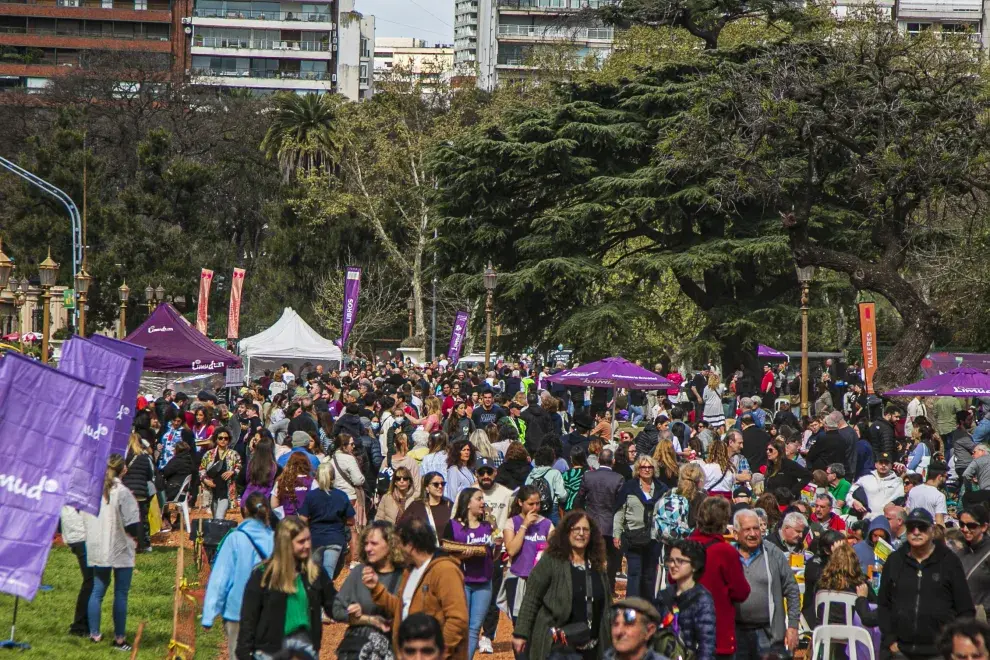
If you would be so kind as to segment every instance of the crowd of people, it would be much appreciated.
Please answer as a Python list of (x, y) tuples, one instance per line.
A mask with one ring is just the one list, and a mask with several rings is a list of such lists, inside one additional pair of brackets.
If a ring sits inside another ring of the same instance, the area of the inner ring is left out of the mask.
[[(148, 509), (159, 507), (166, 527), (182, 524), (172, 503), (182, 494), (217, 521), (241, 515), (213, 555), (201, 624), (223, 626), (230, 659), (318, 658), (326, 622), (347, 625), (335, 653), (339, 658), (466, 658), (492, 653), (501, 611), (511, 623), (511, 648), (518, 658), (729, 659), (783, 658), (810, 646), (812, 631), (823, 625), (852, 624), (870, 629), (878, 658), (986, 659), (990, 633), (985, 624), (990, 591), (990, 513), (984, 505), (990, 486), (990, 401), (943, 398), (874, 405), (851, 371), (841, 380), (825, 376), (811, 416), (796, 415), (783, 370), (767, 366), (758, 384), (738, 372), (726, 380), (710, 366), (692, 375), (661, 369), (677, 388), (647, 392), (565, 387), (546, 380), (554, 369), (519, 362), (480, 372), (442, 363), (421, 366), (392, 362), (331, 369), (319, 364), (286, 365), (231, 393), (203, 391), (194, 397), (168, 390), (155, 400), (140, 398), (128, 452), (110, 457), (99, 516), (63, 509), (62, 536), (78, 558), (83, 580), (70, 632), (101, 641), (100, 605), (113, 579), (113, 648), (126, 650), (127, 597), (137, 552), (152, 552)], [(855, 598), (852, 619), (834, 609), (825, 617), (821, 601), (836, 593)]]

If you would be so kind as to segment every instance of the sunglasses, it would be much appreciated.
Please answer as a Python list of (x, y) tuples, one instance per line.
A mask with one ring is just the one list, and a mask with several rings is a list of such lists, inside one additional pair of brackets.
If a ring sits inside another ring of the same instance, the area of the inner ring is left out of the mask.
[(393, 479), (397, 482), (409, 482), (411, 478), (406, 477), (402, 477), (400, 476)]
[(927, 533), (930, 529), (930, 525), (926, 523), (918, 522), (907, 522), (906, 527), (907, 531), (911, 532), (916, 530), (922, 533)]
[(447, 482), (434, 482), (430, 484), (430, 486), (435, 487), (445, 487), (446, 483)]
[(489, 469), (484, 469), (477, 471), (477, 475), (482, 476), (489, 476), (494, 474), (494, 471)]
[(616, 623), (620, 620), (627, 625), (631, 625), (635, 623), (639, 614), (637, 610), (626, 608), (619, 608), (614, 610), (611, 618), (612, 624)]
[(217, 440), (231, 440), (231, 436), (223, 435), (217, 437)]
[(982, 527), (981, 523), (975, 522), (970, 522), (966, 523), (960, 523), (960, 526), (965, 528), (971, 530), (971, 531), (976, 530)]
[(653, 471), (655, 469), (651, 466), (646, 465), (638, 467), (640, 468), (638, 469), (641, 470)]

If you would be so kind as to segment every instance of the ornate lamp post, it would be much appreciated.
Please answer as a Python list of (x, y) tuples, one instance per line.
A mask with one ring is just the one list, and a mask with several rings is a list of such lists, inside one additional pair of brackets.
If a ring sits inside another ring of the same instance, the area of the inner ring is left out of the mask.
[(487, 371), (491, 362), (491, 327), (493, 311), (493, 291), (496, 285), (497, 275), (490, 261), (483, 275), (486, 292), (486, 304), (485, 308), (486, 314), (486, 336), (485, 367)]
[(2, 251), (2, 239), (0, 239), (0, 289), (7, 287), (14, 269), (14, 262)]
[(801, 288), (802, 345), (801, 354), (801, 397), (800, 410), (802, 417), (809, 415), (808, 349), (808, 327), (809, 293), (810, 284), (814, 276), (814, 266), (796, 266), (797, 277)]
[(118, 338), (123, 339), (126, 335), (126, 308), (130, 292), (129, 286), (128, 288), (125, 281), (118, 289), (118, 294), (120, 302), (119, 315), (119, 323)]
[[(26, 277), (23, 277), (17, 285), (15, 301), (16, 317), (16, 330), (19, 336), (19, 347), (23, 353), (23, 336), (21, 318), (21, 309), (26, 301), (26, 297), (30, 284)], [(11, 290), (14, 291), (15, 280), (11, 280)]]
[(43, 332), (42, 347), (42, 362), (47, 363), (50, 337), (50, 319), (51, 287), (54, 286), (57, 278), (59, 264), (52, 260), (49, 247), (48, 257), (38, 266), (40, 283), (43, 289), (43, 313), (42, 328)]
[(414, 334), (414, 322), (415, 300), (411, 294), (407, 301), (409, 335), (407, 336), (412, 337)]
[(79, 306), (79, 320), (78, 335), (84, 337), (85, 335), (86, 311), (86, 307), (88, 291), (92, 278), (85, 269), (85, 262), (80, 271), (76, 276), (75, 281), (76, 288), (79, 298), (78, 304)]
[(154, 308), (154, 304), (155, 288), (148, 284), (144, 291), (145, 295), (145, 299), (148, 309), (149, 316), (153, 312)]
[(155, 307), (159, 306), (165, 299), (165, 288), (160, 284), (155, 290)]

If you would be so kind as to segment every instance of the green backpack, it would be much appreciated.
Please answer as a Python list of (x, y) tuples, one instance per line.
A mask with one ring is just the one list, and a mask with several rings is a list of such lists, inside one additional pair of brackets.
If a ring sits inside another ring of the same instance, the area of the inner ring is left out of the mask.
[(694, 652), (688, 649), (680, 638), (674, 631), (672, 627), (668, 625), (659, 627), (653, 637), (651, 646), (654, 651), (671, 660), (696, 660), (696, 656)]

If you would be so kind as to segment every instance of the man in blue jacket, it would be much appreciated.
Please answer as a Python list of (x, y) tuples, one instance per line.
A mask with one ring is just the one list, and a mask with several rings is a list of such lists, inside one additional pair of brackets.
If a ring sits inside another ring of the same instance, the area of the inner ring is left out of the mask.
[(243, 522), (225, 536), (217, 552), (207, 586), (201, 623), (206, 628), (211, 628), (217, 615), (222, 616), (228, 647), (228, 657), (232, 659), (236, 657), (235, 653), (239, 631), (242, 600), (247, 582), (254, 567), (272, 555), (274, 540), (274, 534), (270, 526), (271, 511), (263, 493), (252, 493), (242, 506)]

